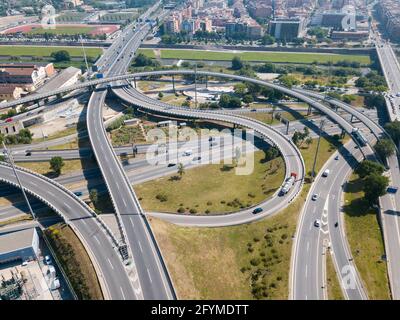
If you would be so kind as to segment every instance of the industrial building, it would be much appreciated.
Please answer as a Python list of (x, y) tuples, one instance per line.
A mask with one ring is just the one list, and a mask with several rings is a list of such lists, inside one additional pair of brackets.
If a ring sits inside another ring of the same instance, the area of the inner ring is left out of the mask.
[(38, 234), (35, 228), (31, 228), (12, 232), (8, 232), (0, 234), (0, 264), (9, 262), (17, 260), (26, 261), (35, 260), (37, 256), (39, 248), (39, 239)]
[(78, 82), (80, 77), (81, 77), (82, 73), (80, 69), (71, 66), (63, 70), (56, 76), (46, 82), (41, 88), (36, 91), (39, 93), (43, 93), (51, 91), (72, 85), (73, 85)]

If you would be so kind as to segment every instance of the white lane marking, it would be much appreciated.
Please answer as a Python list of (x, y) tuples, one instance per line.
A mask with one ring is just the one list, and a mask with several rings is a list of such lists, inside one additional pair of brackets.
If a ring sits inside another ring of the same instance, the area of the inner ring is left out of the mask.
[(37, 187), (37, 184), (33, 182), (31, 182), (31, 184)]
[(64, 202), (64, 204), (67, 208), (71, 210), (71, 208), (68, 204)]
[(308, 242), (307, 242), (307, 253), (309, 250), (310, 243)]
[(132, 226), (132, 228), (134, 228), (134, 224), (133, 219), (130, 219)]
[(143, 254), (143, 251), (140, 241), (138, 242), (140, 250)]
[(305, 276), (307, 279), (308, 275), (308, 265), (306, 265), (305, 268)]
[(54, 197), (55, 196), (51, 191), (47, 191), (50, 195)]
[(121, 292), (123, 297), (123, 300), (126, 300), (122, 287), (120, 287)]
[(126, 206), (125, 198), (123, 198), (123, 202), (126, 208), (127, 204)]
[(147, 267), (147, 271), (149, 278), (149, 279), (152, 284), (152, 280), (149, 269)]
[(81, 220), (83, 224), (87, 225), (87, 224), (85, 220)]
[(95, 234), (94, 238), (99, 245), (101, 245), (101, 244), (96, 235)]
[(108, 261), (112, 269), (114, 270), (114, 268), (109, 258), (107, 258)]

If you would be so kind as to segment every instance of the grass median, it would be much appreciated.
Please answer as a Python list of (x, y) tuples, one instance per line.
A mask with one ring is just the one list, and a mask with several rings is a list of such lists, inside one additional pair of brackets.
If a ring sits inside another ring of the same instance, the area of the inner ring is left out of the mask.
[[(170, 49), (160, 49), (162, 59), (175, 59), (198, 60), (227, 61), (231, 60), (235, 56), (239, 57), (244, 61), (264, 62), (283, 63), (309, 64), (314, 63), (320, 64), (335, 63), (342, 61), (358, 62), (365, 65), (369, 65), (371, 62), (369, 55), (341, 54), (317, 53), (305, 53), (283, 52), (261, 52), (257, 51), (229, 52), (218, 51), (200, 50)], [(140, 49), (139, 51), (154, 59), (155, 57), (154, 51), (150, 49)]]
[(356, 174), (353, 174), (345, 188), (345, 199), (344, 214), (346, 230), (346, 234), (354, 260), (361, 277), (365, 285), (370, 299), (390, 299), (390, 292), (388, 283), (387, 268), (386, 262), (381, 258), (384, 254), (384, 246), (381, 232), (377, 218), (376, 211), (370, 208), (363, 200), (362, 181)]

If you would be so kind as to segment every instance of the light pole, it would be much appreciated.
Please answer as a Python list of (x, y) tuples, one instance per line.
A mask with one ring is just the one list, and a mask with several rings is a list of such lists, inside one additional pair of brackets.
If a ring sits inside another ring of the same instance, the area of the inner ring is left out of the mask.
[(90, 72), (89, 68), (86, 54), (85, 49), (83, 45), (83, 40), (81, 35), (79, 36), (83, 52), (84, 56), (84, 58), (87, 70), (87, 78), (89, 78)]
[(3, 152), (6, 157), (11, 165), (17, 181), (22, 192), (25, 200), (28, 206), (30, 212), (34, 220), (36, 220), (36, 216), (32, 209), (24, 189), (18, 175), (16, 170), (12, 155), (12, 152), (8, 150), (4, 142), (5, 141), (2, 142), (4, 150)]
[(197, 108), (197, 61), (195, 64), (195, 80), (194, 78), (195, 82), (195, 108)]
[(315, 175), (315, 170), (317, 158), (318, 153), (319, 149), (321, 136), (323, 128), (325, 121), (326, 120), (321, 120), (320, 126), (319, 129), (319, 133), (317, 145), (316, 151), (315, 153), (313, 166), (312, 171), (312, 182), (314, 181)]

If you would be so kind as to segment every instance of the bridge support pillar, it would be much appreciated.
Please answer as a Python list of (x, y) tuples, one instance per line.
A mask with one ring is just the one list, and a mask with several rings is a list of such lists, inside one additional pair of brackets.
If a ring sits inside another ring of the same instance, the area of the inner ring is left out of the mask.
[(286, 135), (288, 135), (289, 131), (289, 127), (290, 123), (288, 120), (286, 123)]
[(173, 92), (176, 93), (175, 86), (175, 79), (173, 74), (172, 76), (172, 82), (173, 88)]
[(343, 139), (346, 133), (344, 129), (342, 129), (340, 136), (342, 139)]
[(350, 123), (354, 123), (353, 122), (354, 115), (351, 115)]
[(205, 86), (207, 90), (208, 88), (208, 75), (206, 75), (205, 80)]
[(312, 108), (310, 104), (308, 107), (307, 116), (311, 115), (312, 111)]
[(41, 100), (38, 100), (36, 103), (39, 108), (41, 105)]
[(136, 81), (136, 77), (133, 78), (134, 82), (134, 88), (138, 87), (137, 86)]

